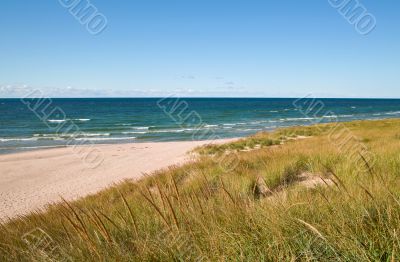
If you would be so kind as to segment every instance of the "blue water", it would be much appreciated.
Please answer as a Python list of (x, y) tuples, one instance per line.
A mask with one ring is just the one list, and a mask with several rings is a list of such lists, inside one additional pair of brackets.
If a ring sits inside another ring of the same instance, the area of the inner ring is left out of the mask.
[[(400, 100), (396, 99), (319, 99), (324, 106), (317, 114), (307, 115), (305, 111), (293, 104), (296, 99), (258, 98), (187, 98), (179, 100), (174, 99), (162, 101), (160, 106), (165, 106), (165, 110), (157, 104), (158, 98), (99, 98), (97, 99), (54, 99), (50, 101), (28, 100), (22, 101), (18, 99), (0, 99), (0, 153), (6, 153), (18, 151), (80, 144), (103, 143), (120, 143), (154, 141), (179, 141), (183, 140), (240, 137), (250, 135), (263, 130), (272, 130), (277, 128), (298, 125), (311, 125), (316, 118), (320, 122), (341, 121), (349, 121), (359, 119), (376, 119), (400, 117)], [(177, 110), (172, 109), (175, 102), (179, 105)]]

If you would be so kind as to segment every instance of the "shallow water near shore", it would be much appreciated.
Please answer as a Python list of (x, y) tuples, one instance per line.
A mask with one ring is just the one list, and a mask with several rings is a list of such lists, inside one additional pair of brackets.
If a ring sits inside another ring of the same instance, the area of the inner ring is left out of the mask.
[[(308, 115), (295, 104), (296, 99), (280, 98), (185, 98), (170, 100), (180, 106), (169, 115), (164, 111), (171, 112), (173, 105), (167, 111), (158, 105), (159, 98), (83, 98), (81, 99), (52, 99), (46, 112), (56, 111), (52, 114), (43, 116), (40, 106), (35, 110), (30, 110), (27, 104), (19, 99), (0, 99), (0, 154), (13, 152), (48, 148), (89, 143), (98, 144), (143, 142), (182, 141), (221, 138), (243, 137), (262, 131), (267, 131), (282, 127), (338, 121), (391, 118), (400, 116), (400, 99), (316, 99), (322, 102), (323, 108), (316, 114)], [(196, 112), (202, 121), (190, 124), (190, 121), (175, 121), (186, 117), (191, 112)], [(179, 111), (185, 108), (184, 112), (179, 116)]]

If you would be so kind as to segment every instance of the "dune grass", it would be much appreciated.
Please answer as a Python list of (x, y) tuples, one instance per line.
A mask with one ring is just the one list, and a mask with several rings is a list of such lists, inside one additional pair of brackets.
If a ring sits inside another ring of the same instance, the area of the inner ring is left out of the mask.
[[(0, 261), (44, 261), (52, 259), (70, 261), (285, 261), (400, 261), (400, 130), (400, 120), (387, 120), (375, 121), (358, 121), (343, 124), (374, 157), (374, 162), (356, 161), (332, 137), (332, 132), (340, 132), (331, 124), (307, 127), (295, 127), (279, 130), (272, 133), (261, 133), (249, 138), (221, 146), (207, 146), (196, 150), (199, 154), (198, 159), (182, 166), (159, 171), (137, 182), (128, 181), (92, 196), (70, 203), (66, 202), (52, 206), (44, 213), (38, 213), (12, 220), (0, 226)], [(308, 188), (302, 187), (297, 181), (304, 172), (331, 179), (334, 183)], [(255, 189), (260, 178), (272, 193), (264, 197), (257, 196)], [(48, 237), (39, 245), (37, 239), (40, 234)], [(233, 164), (228, 170), (221, 162)]]

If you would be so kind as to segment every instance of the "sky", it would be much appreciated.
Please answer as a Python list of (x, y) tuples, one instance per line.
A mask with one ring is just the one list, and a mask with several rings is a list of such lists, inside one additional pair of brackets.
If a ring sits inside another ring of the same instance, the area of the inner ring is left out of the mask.
[(376, 26), (369, 34), (364, 35), (331, 3), (345, 0), (274, 0), (136, 0), (130, 1), (90, 0), (76, 0), (96, 8), (97, 19), (107, 23), (105, 29), (95, 35), (88, 28), (88, 23), (81, 23), (63, 3), (74, 0), (1, 0), (0, 8), (0, 97), (19, 97), (37, 89), (52, 97), (139, 97), (172, 95), (198, 97), (302, 97), (310, 94), (320, 97), (379, 97), (400, 98), (400, 0), (351, 0), (375, 18)]

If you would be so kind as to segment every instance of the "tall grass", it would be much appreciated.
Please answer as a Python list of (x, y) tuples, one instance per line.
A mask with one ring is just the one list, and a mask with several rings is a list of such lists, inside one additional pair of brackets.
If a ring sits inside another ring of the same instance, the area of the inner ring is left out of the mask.
[[(64, 258), (74, 261), (221, 261), (229, 260), (240, 261), (400, 261), (399, 231), (400, 227), (400, 141), (398, 137), (399, 120), (383, 120), (345, 123), (347, 127), (364, 142), (376, 156), (376, 161), (368, 169), (359, 169), (356, 163), (330, 141), (325, 131), (329, 129), (329, 124), (322, 127), (301, 127), (279, 130), (273, 133), (264, 133), (230, 144), (219, 146), (210, 146), (198, 149), (199, 157), (197, 161), (160, 171), (138, 182), (128, 181), (92, 196), (73, 202), (64, 202), (50, 207), (46, 212), (17, 218), (0, 226), (0, 261), (39, 261)], [(32, 243), (23, 241), (21, 236), (39, 227), (51, 237), (52, 252), (43, 251)], [(298, 177), (305, 172), (331, 177), (333, 183), (308, 189), (298, 186)], [(227, 172), (214, 159), (219, 154), (237, 154), (237, 162), (234, 169)], [(260, 178), (271, 191), (270, 196), (255, 195), (254, 186)], [(295, 136), (311, 136), (306, 139), (287, 139)]]

